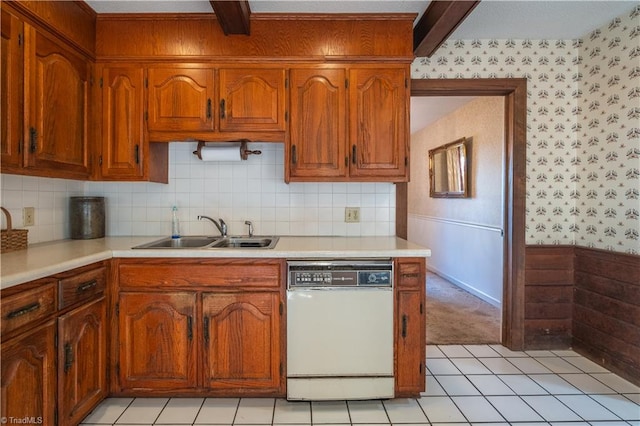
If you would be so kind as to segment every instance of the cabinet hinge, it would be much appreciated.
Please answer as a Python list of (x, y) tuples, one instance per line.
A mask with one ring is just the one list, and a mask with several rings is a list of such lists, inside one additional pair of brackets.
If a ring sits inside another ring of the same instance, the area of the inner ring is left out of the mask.
[(116, 316), (118, 316), (120, 312), (119, 309), (119, 303), (116, 303), (115, 308), (115, 312)]
[(148, 78), (145, 78), (144, 81), (145, 88), (148, 88)]
[(145, 111), (144, 116), (145, 121), (148, 121), (148, 111)]
[(100, 78), (99, 84), (100, 88), (103, 88), (103, 78)]
[(405, 167), (409, 166), (408, 165), (408, 157), (405, 156), (404, 163), (405, 163)]
[(423, 305), (424, 304), (420, 303), (420, 314), (423, 314)]
[(22, 34), (20, 32), (18, 35), (18, 46), (22, 46), (23, 42), (22, 38), (23, 38)]
[(102, 165), (103, 163), (103, 157), (101, 154), (99, 157), (99, 165)]
[(345, 88), (349, 88), (349, 80), (347, 79), (345, 79)]
[(419, 365), (419, 373), (422, 374), (423, 370), (423, 365), (421, 362)]
[(279, 307), (279, 314), (282, 315), (283, 315), (284, 311), (284, 306), (282, 302), (280, 302)]
[(288, 111), (285, 111), (285, 122), (289, 121), (288, 120)]

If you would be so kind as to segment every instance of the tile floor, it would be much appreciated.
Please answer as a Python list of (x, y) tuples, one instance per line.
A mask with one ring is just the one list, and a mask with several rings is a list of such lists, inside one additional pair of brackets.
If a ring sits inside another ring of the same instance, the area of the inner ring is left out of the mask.
[(492, 426), (512, 424), (520, 426), (545, 425), (580, 426), (584, 425), (607, 426), (640, 426), (640, 387), (636, 386), (572, 351), (543, 351), (513, 352), (499, 345), (448, 345), (427, 347), (427, 391), (418, 399), (317, 402), (288, 402), (284, 399), (230, 398), (108, 398), (84, 420), (83, 425), (165, 425), (275, 425), (298, 426), (315, 424), (336, 425), (379, 425), (400, 424), (404, 426), (425, 425), (473, 425)]

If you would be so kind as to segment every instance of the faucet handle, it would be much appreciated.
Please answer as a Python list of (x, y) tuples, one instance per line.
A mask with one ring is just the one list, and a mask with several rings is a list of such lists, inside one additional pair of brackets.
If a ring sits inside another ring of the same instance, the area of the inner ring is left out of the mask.
[(252, 222), (248, 220), (244, 221), (245, 225), (248, 225), (248, 236), (251, 237), (253, 236), (253, 233), (254, 231)]
[(227, 225), (222, 218), (219, 218), (219, 221), (221, 229), (222, 236), (225, 237), (227, 236)]

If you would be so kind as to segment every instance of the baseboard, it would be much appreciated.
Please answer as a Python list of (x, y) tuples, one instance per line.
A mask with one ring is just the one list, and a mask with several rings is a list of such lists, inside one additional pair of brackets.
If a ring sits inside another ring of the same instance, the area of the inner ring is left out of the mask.
[(426, 269), (443, 278), (444, 278), (453, 284), (461, 288), (497, 308), (502, 309), (501, 303), (497, 300), (465, 283), (448, 274), (442, 272), (433, 267), (429, 266)]

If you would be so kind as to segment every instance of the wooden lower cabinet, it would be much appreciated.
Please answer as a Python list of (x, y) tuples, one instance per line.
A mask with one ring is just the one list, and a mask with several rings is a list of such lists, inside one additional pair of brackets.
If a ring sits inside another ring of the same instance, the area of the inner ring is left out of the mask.
[(101, 298), (71, 311), (58, 319), (58, 409), (59, 423), (64, 425), (77, 424), (103, 399), (107, 396), (106, 361), (107, 353), (107, 318), (105, 297)]
[(196, 372), (197, 346), (194, 342), (194, 322), (196, 311), (196, 294), (187, 292), (139, 293), (120, 293), (118, 313), (119, 333), (119, 363), (117, 369), (120, 385), (123, 390), (180, 390), (191, 389), (197, 386)]
[(395, 367), (396, 385), (396, 397), (417, 396), (425, 390), (426, 335), (426, 326), (424, 309), (426, 288), (426, 270), (424, 258), (402, 258), (396, 260), (396, 270), (395, 315), (396, 319), (395, 330), (396, 363)]
[(56, 332), (55, 321), (49, 321), (43, 325), (35, 328), (3, 343), (1, 354), (2, 359), (1, 368), (1, 416), (9, 423), (19, 422), (23, 423), (48, 425), (53, 426), (57, 424), (55, 399), (56, 393), (56, 362), (55, 339)]
[(117, 332), (113, 337), (116, 377), (117, 382), (113, 384), (114, 394), (138, 396), (168, 395), (277, 396), (285, 394), (282, 366), (284, 318), (283, 289), (281, 282), (282, 261), (240, 259), (223, 261), (213, 260), (149, 260), (122, 262), (118, 268), (119, 283)]
[(233, 388), (251, 390), (265, 390), (278, 391), (280, 387), (280, 377), (282, 365), (280, 346), (280, 304), (278, 292), (244, 292), (242, 293), (208, 293), (203, 295), (204, 359), (204, 386), (213, 389), (224, 389)]

